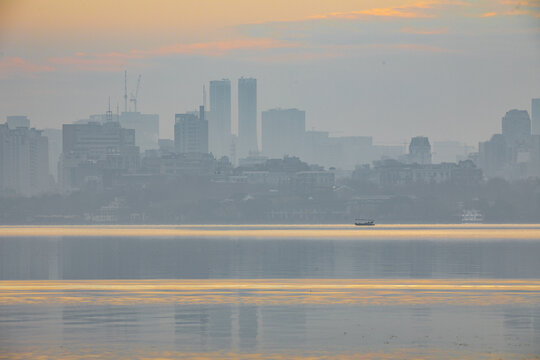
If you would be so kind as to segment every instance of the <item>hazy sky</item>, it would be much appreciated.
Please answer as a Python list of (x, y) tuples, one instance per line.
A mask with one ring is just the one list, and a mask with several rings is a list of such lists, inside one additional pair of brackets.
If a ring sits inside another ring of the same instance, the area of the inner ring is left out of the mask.
[(433, 140), (459, 140), (474, 144), (500, 130), (500, 119), (507, 110), (514, 108), (530, 110), (530, 98), (540, 96), (540, 0), (428, 0), (424, 1), (384, 0), (157, 0), (151, 1), (125, 0), (0, 0), (0, 120), (11, 114), (27, 114), (37, 128), (54, 127), (105, 111), (109, 95), (113, 104), (123, 106), (123, 69), (129, 71), (128, 92), (134, 91), (137, 74), (142, 74), (139, 111), (160, 114), (161, 137), (173, 138), (174, 113), (195, 109), (202, 101), (202, 85), (212, 79), (229, 78), (233, 81), (233, 109), (236, 109), (236, 79), (242, 75), (257, 77), (259, 89), (259, 111), (274, 107), (296, 107), (306, 110), (307, 129), (329, 130), (336, 135), (372, 135), (376, 143), (398, 144), (415, 135), (427, 135)]

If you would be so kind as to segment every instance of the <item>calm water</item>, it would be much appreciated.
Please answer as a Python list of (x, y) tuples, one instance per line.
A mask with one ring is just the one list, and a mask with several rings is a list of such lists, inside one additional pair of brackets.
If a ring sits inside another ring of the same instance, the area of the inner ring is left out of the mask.
[(0, 227), (0, 358), (116, 358), (317, 359), (405, 359), (414, 358), (507, 359), (540, 358), (540, 226), (377, 226), (373, 228), (357, 228), (343, 225), (307, 226), (56, 227), (40, 228)]

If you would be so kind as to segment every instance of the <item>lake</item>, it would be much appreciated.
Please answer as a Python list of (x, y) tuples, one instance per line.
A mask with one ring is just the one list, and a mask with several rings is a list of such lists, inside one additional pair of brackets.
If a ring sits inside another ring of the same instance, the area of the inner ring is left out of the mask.
[(365, 228), (345, 225), (186, 225), (182, 226), (126, 226), (0, 227), (0, 359), (60, 359), (116, 358), (134, 359), (527, 359), (540, 359), (540, 225), (380, 225)]

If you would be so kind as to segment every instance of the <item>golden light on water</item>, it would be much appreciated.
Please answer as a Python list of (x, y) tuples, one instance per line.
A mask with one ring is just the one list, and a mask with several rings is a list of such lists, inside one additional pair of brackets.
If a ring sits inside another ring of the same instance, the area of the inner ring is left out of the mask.
[(72, 349), (54, 349), (28, 346), (20, 351), (4, 353), (6, 359), (16, 360), (29, 359), (57, 359), (61, 360), (112, 359), (135, 359), (155, 360), (190, 359), (205, 360), (209, 359), (224, 360), (235, 360), (239, 359), (252, 360), (390, 360), (414, 359), (419, 360), (429, 359), (440, 360), (454, 359), (471, 360), (527, 360), (540, 359), (539, 355), (507, 354), (459, 350), (451, 350), (436, 348), (431, 349), (410, 347), (393, 349), (384, 351), (346, 352), (303, 351), (267, 352), (252, 353), (248, 352), (224, 351), (193, 352), (173, 350), (151, 350), (146, 348), (129, 350), (116, 348), (113, 354), (110, 348), (104, 349), (97, 347), (88, 347)]
[(540, 226), (536, 225), (391, 225), (380, 225), (372, 227), (356, 227), (352, 225), (237, 225), (229, 226), (225, 225), (141, 226), (0, 226), (0, 237), (129, 237), (138, 238), (143, 237), (209, 238), (263, 239), (268, 238), (299, 239), (346, 239), (350, 240), (359, 239), (418, 239), (429, 240), (436, 239), (491, 240), (509, 239), (530, 240), (540, 240)]
[(0, 305), (31, 304), (87, 304), (132, 305), (155, 304), (240, 304), (265, 305), (287, 305), (302, 304), (325, 305), (335, 304), (350, 305), (385, 305), (442, 304), (487, 306), (505, 304), (540, 304), (540, 280), (480, 280), (440, 279), (419, 280), (359, 279), (258, 279), (228, 280), (205, 279), (201, 280), (107, 280), (47, 281), (0, 281)]

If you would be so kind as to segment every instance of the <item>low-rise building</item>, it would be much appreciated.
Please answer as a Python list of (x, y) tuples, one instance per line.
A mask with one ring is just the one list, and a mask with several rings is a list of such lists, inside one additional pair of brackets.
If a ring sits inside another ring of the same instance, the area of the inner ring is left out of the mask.
[(420, 183), (426, 184), (441, 183), (471, 184), (480, 182), (483, 176), (482, 172), (471, 160), (461, 161), (457, 163), (425, 164), (407, 164), (394, 160), (379, 161), (374, 163), (374, 167), (364, 166), (358, 167), (353, 174), (353, 178), (360, 181), (373, 183), (383, 186), (399, 186)]

